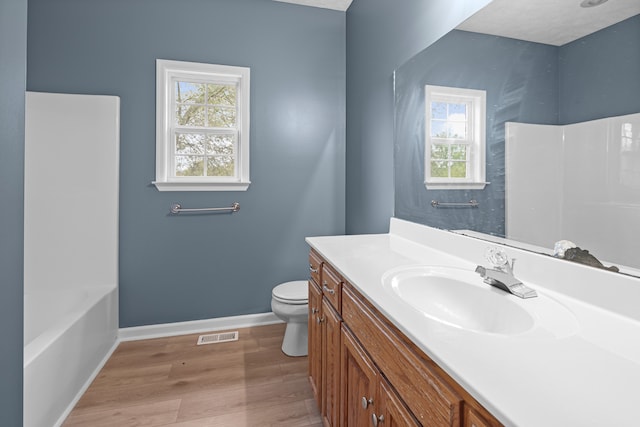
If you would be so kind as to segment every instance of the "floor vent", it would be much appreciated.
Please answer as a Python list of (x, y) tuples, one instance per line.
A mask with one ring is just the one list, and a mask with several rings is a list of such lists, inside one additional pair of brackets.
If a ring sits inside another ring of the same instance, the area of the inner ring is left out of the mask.
[(227, 332), (211, 334), (203, 335), (199, 336), (198, 340), (197, 345), (212, 344), (220, 343), (224, 342), (237, 341), (239, 335), (237, 330), (232, 332)]

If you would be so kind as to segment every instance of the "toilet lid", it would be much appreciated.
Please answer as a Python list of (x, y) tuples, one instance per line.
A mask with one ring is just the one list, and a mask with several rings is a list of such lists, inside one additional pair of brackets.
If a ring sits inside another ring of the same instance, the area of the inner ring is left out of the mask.
[(283, 283), (275, 287), (272, 291), (272, 295), (274, 299), (287, 303), (294, 304), (308, 303), (308, 289), (306, 281), (292, 281), (290, 282)]

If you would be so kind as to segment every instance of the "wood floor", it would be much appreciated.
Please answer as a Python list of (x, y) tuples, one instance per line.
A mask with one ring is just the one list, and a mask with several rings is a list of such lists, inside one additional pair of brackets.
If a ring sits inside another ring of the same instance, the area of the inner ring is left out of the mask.
[(322, 423), (308, 381), (308, 357), (291, 358), (282, 353), (280, 347), (285, 324), (239, 329), (239, 341), (196, 346), (198, 335), (191, 335), (121, 343), (64, 423), (63, 427), (88, 426), (94, 427), (165, 426), (180, 427), (307, 426), (320, 427)]

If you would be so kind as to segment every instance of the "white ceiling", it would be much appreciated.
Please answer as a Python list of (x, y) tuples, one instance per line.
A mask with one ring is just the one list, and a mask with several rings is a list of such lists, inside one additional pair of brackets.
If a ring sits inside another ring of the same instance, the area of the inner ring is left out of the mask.
[(552, 45), (560, 46), (633, 16), (640, 14), (640, 0), (610, 0), (596, 7), (584, 8), (580, 7), (581, 0), (495, 0), (457, 27), (458, 29), (507, 37)]
[(351, 4), (352, 0), (273, 0), (277, 1), (296, 4), (308, 6), (330, 9), (342, 11), (346, 11)]
[[(459, 25), (458, 29), (560, 46), (633, 16), (640, 14), (640, 0), (609, 0), (599, 6), (587, 8), (580, 7), (581, 0), (494, 0), (466, 21)], [(353, 0), (273, 0), (283, 2), (343, 11), (347, 10)]]

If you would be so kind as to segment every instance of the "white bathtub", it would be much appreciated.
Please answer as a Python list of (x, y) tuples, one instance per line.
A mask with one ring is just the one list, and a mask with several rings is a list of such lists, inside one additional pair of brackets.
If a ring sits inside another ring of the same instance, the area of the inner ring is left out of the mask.
[(85, 289), (25, 292), (24, 315), (24, 427), (47, 427), (60, 425), (98, 372), (117, 344), (118, 322), (118, 288), (101, 286)]

